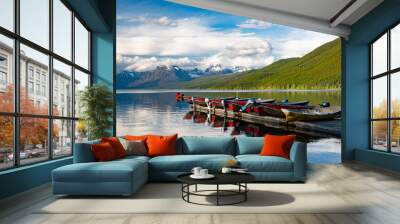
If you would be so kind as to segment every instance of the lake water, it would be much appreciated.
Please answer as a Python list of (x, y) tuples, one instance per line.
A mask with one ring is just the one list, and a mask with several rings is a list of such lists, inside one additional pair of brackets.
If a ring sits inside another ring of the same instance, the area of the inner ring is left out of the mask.
[[(139, 135), (153, 133), (167, 135), (178, 133), (179, 136), (188, 136), (201, 135), (210, 136), (233, 135), (260, 136), (267, 134), (288, 134), (292, 132), (271, 126), (267, 127), (262, 125), (257, 125), (208, 115), (204, 113), (199, 113), (193, 114), (191, 105), (185, 102), (176, 102), (175, 97), (176, 91), (159, 91), (147, 90), (143, 91), (137, 90), (135, 91), (120, 91), (117, 95), (117, 135), (124, 135), (128, 134)], [(214, 97), (243, 97), (286, 99), (292, 101), (309, 100), (311, 104), (316, 105), (323, 101), (328, 101), (334, 106), (340, 106), (340, 91), (291, 91), (247, 92), (182, 92), (186, 95)], [(313, 134), (295, 133), (298, 140), (308, 142), (308, 160), (312, 163), (340, 163), (340, 154), (341, 142), (339, 138), (335, 136), (328, 136), (324, 134)]]

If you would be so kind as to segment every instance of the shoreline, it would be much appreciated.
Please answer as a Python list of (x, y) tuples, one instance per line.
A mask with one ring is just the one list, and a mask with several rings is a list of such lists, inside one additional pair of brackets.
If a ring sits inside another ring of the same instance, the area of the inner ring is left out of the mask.
[(206, 92), (215, 93), (221, 92), (228, 93), (238, 93), (257, 92), (310, 92), (338, 92), (342, 90), (340, 89), (313, 89), (309, 90), (305, 89), (306, 90), (296, 89), (280, 89), (258, 90), (228, 90), (208, 89), (116, 89), (116, 94), (140, 93), (176, 93), (174, 92), (191, 93), (195, 92), (208, 93)]

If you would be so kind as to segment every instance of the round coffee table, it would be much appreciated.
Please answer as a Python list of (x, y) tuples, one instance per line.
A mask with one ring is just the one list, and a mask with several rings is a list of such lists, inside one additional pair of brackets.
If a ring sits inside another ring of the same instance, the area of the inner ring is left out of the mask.
[[(223, 174), (222, 173), (212, 174), (216, 176), (211, 179), (194, 179), (190, 177), (191, 173), (188, 174), (184, 174), (177, 177), (177, 180), (182, 183), (182, 199), (189, 203), (201, 205), (215, 205), (219, 206), (228, 205), (232, 205), (244, 202), (247, 200), (247, 194), (249, 190), (246, 184), (255, 180), (254, 176), (250, 174), (235, 173)], [(216, 197), (216, 204), (206, 204), (194, 202), (190, 200), (191, 196)], [(240, 196), (239, 200), (229, 203), (221, 203), (221, 197), (232, 197), (235, 196)], [(217, 189), (213, 190), (198, 190), (197, 185), (215, 185)], [(220, 185), (234, 185), (238, 186), (237, 190), (228, 190), (220, 189)], [(190, 186), (195, 186), (195, 190), (193, 191), (190, 190)], [(214, 192), (216, 194), (205, 194), (210, 192)]]

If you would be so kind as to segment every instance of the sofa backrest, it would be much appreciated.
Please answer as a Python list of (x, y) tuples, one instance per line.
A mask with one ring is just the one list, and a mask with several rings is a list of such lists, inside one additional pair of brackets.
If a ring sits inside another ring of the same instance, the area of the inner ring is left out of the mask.
[(251, 137), (239, 136), (237, 137), (236, 138), (236, 155), (251, 154), (258, 154), (260, 153), (264, 143), (264, 137)]
[(100, 140), (94, 140), (92, 141), (83, 142), (79, 143), (75, 143), (73, 157), (73, 163), (78, 163), (95, 162), (96, 160), (91, 150), (91, 145), (100, 143)]
[[(264, 141), (264, 137), (251, 137), (239, 136), (235, 138), (228, 136), (184, 136), (179, 138), (178, 138), (176, 146), (177, 154), (186, 154), (190, 155), (203, 154), (223, 154), (230, 155), (259, 154), (263, 146)], [(91, 150), (90, 144), (95, 144), (100, 142), (99, 140), (90, 141), (81, 143), (76, 143), (74, 151), (74, 163), (93, 162), (96, 160)]]
[(235, 138), (228, 136), (184, 136), (178, 139), (177, 146), (177, 154), (187, 154), (191, 155), (200, 154), (218, 154), (235, 155)]

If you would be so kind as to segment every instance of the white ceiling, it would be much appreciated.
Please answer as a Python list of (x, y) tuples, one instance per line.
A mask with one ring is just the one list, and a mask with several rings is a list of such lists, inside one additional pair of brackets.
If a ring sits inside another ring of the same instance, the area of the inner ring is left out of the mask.
[(350, 26), (382, 2), (384, 0), (168, 0), (177, 3), (216, 11), (267, 21), (273, 23), (309, 30), (345, 37), (348, 37), (351, 31)]

